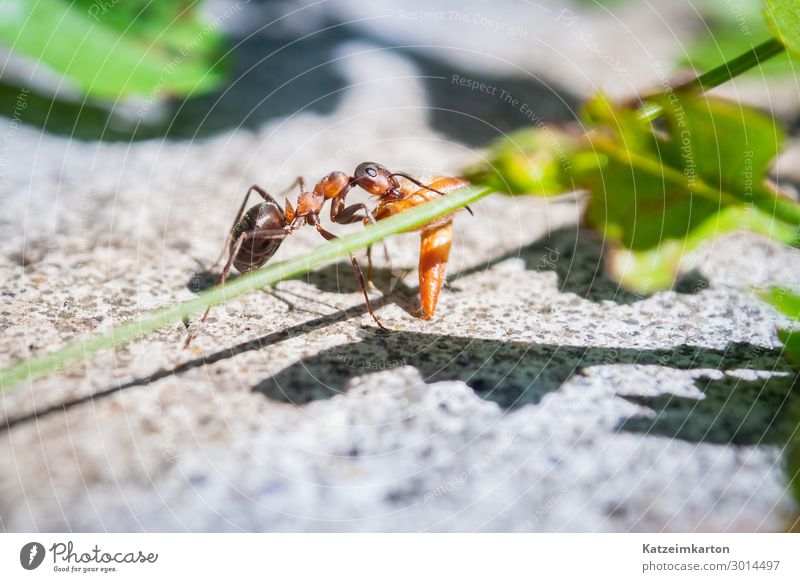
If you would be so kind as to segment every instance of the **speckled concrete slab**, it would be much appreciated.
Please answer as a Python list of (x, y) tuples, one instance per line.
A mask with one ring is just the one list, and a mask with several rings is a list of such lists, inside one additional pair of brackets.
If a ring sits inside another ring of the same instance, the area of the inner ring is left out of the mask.
[[(181, 348), (186, 329), (178, 323), (114, 353), (104, 353), (62, 373), (2, 394), (0, 452), (0, 527), (5, 530), (514, 531), (743, 531), (783, 529), (798, 511), (786, 489), (780, 456), (799, 403), (774, 330), (779, 317), (754, 297), (749, 286), (767, 282), (799, 286), (798, 253), (741, 236), (725, 240), (692, 259), (692, 274), (674, 291), (641, 298), (621, 290), (601, 272), (602, 242), (576, 228), (581, 202), (569, 198), (549, 201), (495, 197), (475, 205), (475, 218), (462, 213), (457, 220), (450, 279), (433, 322), (416, 319), (416, 235), (390, 240), (392, 266), (379, 262), (373, 299), (392, 334), (380, 335), (367, 314), (345, 262), (215, 309), (189, 350)], [(4, 300), (0, 312), (0, 363), (5, 364), (192, 295), (192, 276), (215, 257), (244, 188), (255, 181), (276, 192), (300, 173), (311, 179), (335, 168), (350, 169), (366, 158), (422, 175), (453, 173), (482, 154), (436, 128), (418, 61), (371, 38), (338, 45), (336, 70), (346, 81), (341, 100), (330, 112), (304, 111), (206, 139), (112, 144), (76, 141), (18, 126), (4, 166), (0, 255)], [(291, 256), (320, 242), (313, 232), (299, 232), (283, 245), (280, 256)]]

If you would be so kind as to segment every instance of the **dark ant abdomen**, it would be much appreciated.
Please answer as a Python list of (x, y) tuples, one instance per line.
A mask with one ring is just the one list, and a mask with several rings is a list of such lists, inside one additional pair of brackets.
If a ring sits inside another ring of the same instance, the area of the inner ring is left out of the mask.
[[(233, 251), (239, 238), (245, 233), (258, 229), (271, 229), (278, 230), (287, 226), (282, 207), (270, 202), (265, 202), (249, 209), (233, 229), (230, 250)], [(256, 237), (244, 241), (233, 260), (233, 265), (237, 271), (243, 274), (261, 267), (275, 254), (282, 243), (282, 238), (273, 239)]]

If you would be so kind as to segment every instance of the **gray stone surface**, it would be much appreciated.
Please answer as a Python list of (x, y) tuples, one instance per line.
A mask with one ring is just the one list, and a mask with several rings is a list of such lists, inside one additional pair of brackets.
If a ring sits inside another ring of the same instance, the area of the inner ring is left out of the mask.
[[(798, 402), (775, 332), (780, 317), (756, 299), (750, 286), (769, 282), (799, 287), (798, 253), (743, 236), (729, 238), (691, 258), (694, 274), (674, 291), (641, 298), (620, 290), (600, 269), (602, 243), (576, 228), (581, 204), (573, 198), (546, 201), (495, 196), (474, 205), (475, 216), (458, 215), (448, 287), (433, 322), (416, 319), (416, 235), (391, 239), (392, 272), (380, 261), (373, 298), (392, 335), (377, 335), (345, 262), (215, 309), (189, 350), (181, 348), (186, 329), (178, 323), (114, 353), (106, 352), (62, 373), (1, 394), (0, 526), (3, 530), (530, 531), (743, 531), (784, 529), (798, 511), (786, 488), (781, 455)], [(300, 110), (296, 115), (266, 119), (255, 129), (233, 128), (203, 139), (112, 143), (84, 142), (8, 122), (9, 148), (3, 150), (0, 253), (3, 301), (0, 311), (0, 365), (43, 351), (163, 305), (190, 298), (191, 275), (215, 257), (244, 188), (254, 181), (276, 192), (300, 173), (311, 179), (369, 158), (417, 174), (452, 173), (481, 157), (438, 118), (418, 58), (384, 44), (425, 37), (418, 28), (384, 25), (333, 46), (334, 70), (346, 82), (331, 111)], [(496, 54), (543, 78), (559, 77), (559, 64), (523, 54), (497, 42)], [(322, 242), (312, 231), (296, 233), (279, 251), (284, 258)], [(585, 55), (573, 37), (550, 34), (542, 44), (555, 53)], [(633, 69), (639, 57), (604, 33), (608, 47)], [(600, 66), (577, 61), (590, 86), (607, 76)], [(326, 18), (345, 18), (356, 2), (329, 5)], [(579, 97), (589, 90), (565, 74), (562, 85)], [(467, 51), (476, 40), (463, 31), (449, 41)], [(631, 30), (656, 17), (632, 8)], [(549, 27), (539, 18), (528, 21), (531, 39)], [(557, 111), (562, 98), (551, 94), (540, 107)], [(296, 19), (312, 29), (327, 20)], [(597, 12), (584, 21), (602, 31)]]

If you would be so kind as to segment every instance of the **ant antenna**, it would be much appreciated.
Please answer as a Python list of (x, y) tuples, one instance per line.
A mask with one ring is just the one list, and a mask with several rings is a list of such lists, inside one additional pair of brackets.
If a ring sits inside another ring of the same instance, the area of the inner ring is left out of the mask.
[[(430, 187), (422, 183), (409, 175), (402, 172), (395, 172), (389, 175), (392, 176), (398, 176), (402, 177), (419, 186), (430, 191), (437, 193), (443, 196), (447, 194), (440, 191)], [(470, 215), (474, 216), (473, 212), (469, 206), (465, 206), (466, 210), (470, 213)]]

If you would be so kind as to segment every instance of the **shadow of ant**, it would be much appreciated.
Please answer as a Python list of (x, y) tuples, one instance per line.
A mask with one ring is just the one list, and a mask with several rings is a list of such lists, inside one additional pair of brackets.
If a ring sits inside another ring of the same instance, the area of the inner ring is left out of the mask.
[[(556, 273), (560, 293), (572, 293), (592, 302), (612, 301), (618, 304), (632, 304), (646, 298), (623, 288), (606, 274), (603, 263), (604, 246), (599, 236), (576, 225), (555, 230), (545, 237), (527, 245), (450, 275), (446, 284), (452, 290), (458, 290), (451, 285), (463, 278), (486, 270), (504, 261), (514, 258), (523, 260), (526, 269), (537, 271), (551, 271)], [(378, 289), (393, 303), (398, 305), (409, 315), (415, 317), (419, 316), (418, 290), (405, 284), (405, 277), (388, 268), (377, 266), (373, 269), (373, 281)], [(356, 293), (360, 290), (348, 263), (343, 261), (323, 267), (299, 278), (325, 293)], [(697, 294), (708, 286), (708, 281), (695, 271), (691, 271), (680, 278), (673, 291), (683, 294)], [(219, 275), (204, 269), (193, 274), (186, 287), (194, 293), (213, 287)], [(229, 282), (239, 276), (231, 274)]]
[[(545, 395), (556, 390), (574, 375), (591, 366), (626, 363), (665, 366), (681, 369), (741, 369), (743, 361), (753, 369), (763, 369), (789, 373), (793, 368), (781, 358), (782, 351), (743, 343), (731, 343), (723, 350), (684, 345), (668, 349), (646, 350), (531, 344), (409, 332), (398, 332), (348, 344), (299, 361), (256, 384), (252, 389), (271, 399), (301, 405), (345, 392), (350, 381), (360, 376), (393, 367), (409, 365), (417, 369), (425, 382), (462, 380), (481, 397), (508, 409), (538, 404)], [(259, 350), (351, 318), (366, 315), (366, 305), (343, 310), (247, 341), (128, 382), (116, 384), (87, 396), (71, 399), (16, 418), (10, 418), (0, 425), (0, 433), (18, 425), (58, 413), (65, 413), (71, 408), (137, 386), (143, 386), (251, 351)], [(669, 396), (649, 397), (623, 396), (631, 401), (665, 411), (655, 419), (642, 416), (623, 421), (620, 430), (661, 434), (683, 438), (692, 437), (683, 428), (690, 399)], [(710, 408), (702, 418), (715, 419), (720, 409), (741, 411), (743, 407), (718, 398), (700, 406), (702, 411), (716, 402), (718, 408)], [(777, 392), (795, 400), (793, 391), (796, 378), (772, 378), (765, 385), (781, 387)], [(776, 402), (773, 398), (759, 402), (757, 426), (771, 419), (764, 417)], [(753, 402), (752, 393), (728, 390), (727, 395)], [(712, 393), (725, 383), (708, 382)], [(717, 426), (730, 427), (733, 422), (722, 419)], [(385, 296), (374, 301), (377, 307), (388, 300)]]
[[(462, 379), (474, 388), (477, 393), (508, 408), (537, 403), (548, 392), (556, 389), (578, 370), (597, 363), (626, 362), (681, 366), (675, 359), (694, 353), (729, 358), (736, 353), (740, 359), (735, 364), (748, 360), (754, 349), (769, 354), (773, 360), (762, 369), (771, 369), (781, 352), (744, 344), (732, 344), (724, 351), (685, 346), (668, 350), (623, 350), (549, 345), (532, 345), (465, 338), (450, 338), (402, 332), (373, 338), (370, 344), (354, 343), (356, 354), (342, 354), (339, 359), (346, 361), (353, 357), (365, 358), (365, 345), (377, 346), (401, 355), (393, 359), (408, 362), (409, 350), (414, 356), (413, 362), (427, 380)], [(367, 313), (366, 305), (362, 304), (261, 336), (148, 376), (113, 385), (87, 396), (71, 399), (16, 418), (8, 418), (0, 426), (0, 433), (17, 425), (59, 412), (65, 412), (73, 407), (132, 387), (148, 385), (161, 379), (224, 360), (248, 351), (258, 350), (353, 317), (359, 317)], [(299, 363), (259, 383), (254, 389), (272, 398), (300, 403), (342, 392), (347, 381), (356, 376), (355, 369), (323, 359)], [(581, 242), (578, 228), (561, 228), (547, 238), (456, 274), (451, 281), (483, 270), (510, 258), (523, 258), (527, 268), (537, 269), (543, 258), (553, 251), (581, 267), (599, 264), (602, 251)], [(562, 290), (596, 300), (635, 300), (614, 286), (612, 292), (601, 270), (595, 268), (593, 277), (575, 277), (578, 269), (564, 268), (564, 262), (553, 261), (545, 267), (561, 273)], [(393, 301), (413, 316), (418, 312), (417, 291), (394, 279), (389, 269), (376, 268), (373, 280), (394, 285), (372, 303), (376, 309)], [(352, 276), (340, 276), (339, 269), (345, 269), (345, 263), (336, 263), (308, 274), (305, 279), (322, 291), (357, 292), (357, 284)], [(305, 364), (332, 367), (329, 385), (315, 388), (289, 382), (289, 376), (298, 374), (297, 367)], [(188, 289), (197, 292), (214, 285), (217, 274), (201, 269), (187, 283)], [(498, 376), (483, 365), (473, 372), (467, 361), (495, 361), (500, 346), (505, 354), (497, 363), (497, 370), (506, 370)], [(412, 346), (432, 345), (432, 349), (444, 349), (448, 359), (430, 360), (436, 352), (416, 352)], [(554, 369), (547, 370), (547, 366), (564, 358), (567, 362)], [(437, 346), (431, 344), (432, 339), (450, 342)], [(714, 365), (698, 365), (690, 367), (719, 367)], [(491, 354), (488, 360), (479, 359)], [(297, 388), (288, 391), (290, 384)]]
[[(407, 286), (404, 279), (408, 272), (399, 273), (392, 269), (376, 266), (372, 272), (372, 280), (374, 287), (380, 291), (387, 300), (383, 304), (389, 303), (397, 305), (412, 317), (418, 317), (420, 313), (418, 289)], [(360, 294), (360, 289), (349, 262), (341, 261), (317, 269), (293, 280), (306, 282), (323, 293)], [(187, 281), (186, 288), (194, 294), (215, 287), (220, 274), (202, 267)], [(290, 306), (290, 310), (295, 310), (294, 304), (281, 295), (287, 292), (273, 285), (272, 293), (275, 297)], [(228, 278), (229, 283), (242, 275), (232, 273)]]
[[(216, 363), (250, 351), (261, 350), (265, 348), (348, 319), (365, 315), (367, 311), (366, 305), (362, 304), (352, 308), (342, 309), (330, 314), (317, 317), (311, 320), (243, 342), (191, 360), (169, 369), (161, 369), (148, 376), (135, 378), (129, 381), (112, 385), (88, 395), (70, 399), (45, 407), (37, 408), (34, 412), (13, 418), (6, 418), (0, 426), (0, 432), (8, 431), (13, 427), (61, 412), (65, 413), (70, 409), (82, 404), (105, 398), (122, 391), (139, 386), (146, 386), (168, 377), (185, 373), (193, 369)], [(376, 308), (386, 304), (386, 297), (379, 297), (372, 303)]]

